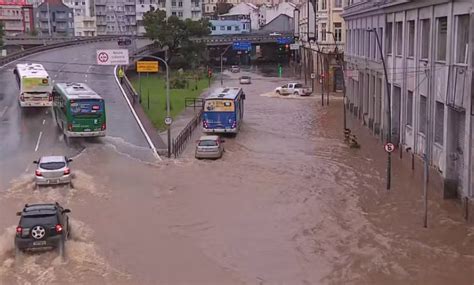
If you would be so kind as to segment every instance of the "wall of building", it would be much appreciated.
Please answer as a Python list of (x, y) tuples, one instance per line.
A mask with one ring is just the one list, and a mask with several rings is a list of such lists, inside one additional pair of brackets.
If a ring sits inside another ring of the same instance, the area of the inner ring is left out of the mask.
[(387, 90), (380, 53), (378, 51), (376, 34), (366, 30), (375, 28), (383, 47), (383, 52), (386, 63), (391, 101), (392, 142), (399, 144), (402, 149), (409, 149), (421, 156), (427, 153), (431, 165), (439, 170), (445, 181), (445, 196), (453, 196), (457, 193), (463, 196), (469, 195), (469, 182), (470, 178), (469, 163), (471, 118), (470, 113), (472, 72), (467, 69), (472, 58), (465, 58), (469, 29), (469, 12), (472, 8), (472, 1), (446, 1), (440, 4), (433, 1), (398, 4), (394, 1), (386, 9), (363, 7), (354, 12), (349, 6), (345, 14), (348, 35), (345, 53), (349, 77), (346, 83), (351, 109), (377, 134), (387, 133)]
[(34, 30), (34, 24), (33, 9), (31, 5), (24, 5), (18, 2), (18, 5), (0, 5), (0, 20), (4, 25), (5, 35), (10, 36), (21, 34), (28, 33)]
[(74, 20), (73, 9), (72, 9), (65, 5), (60, 1), (51, 1), (49, 4), (45, 2), (38, 6), (35, 10), (35, 16), (36, 28), (39, 34), (48, 35), (51, 31), (51, 35), (58, 36), (74, 36)]
[(210, 24), (212, 25), (211, 30), (211, 35), (229, 35), (236, 34), (249, 33), (250, 31), (250, 25), (248, 21), (244, 20), (210, 20)]

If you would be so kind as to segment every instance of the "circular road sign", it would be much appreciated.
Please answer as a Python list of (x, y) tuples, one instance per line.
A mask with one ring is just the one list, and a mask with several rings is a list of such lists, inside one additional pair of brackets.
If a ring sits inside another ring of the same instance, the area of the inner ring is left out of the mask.
[(172, 118), (170, 117), (166, 117), (165, 120), (165, 124), (169, 126), (170, 125), (172, 124)]
[(109, 57), (107, 53), (103, 52), (102, 52), (98, 54), (98, 60), (103, 63), (106, 63), (108, 61)]
[(384, 146), (385, 151), (389, 153), (393, 152), (395, 149), (395, 147), (393, 143), (386, 143)]

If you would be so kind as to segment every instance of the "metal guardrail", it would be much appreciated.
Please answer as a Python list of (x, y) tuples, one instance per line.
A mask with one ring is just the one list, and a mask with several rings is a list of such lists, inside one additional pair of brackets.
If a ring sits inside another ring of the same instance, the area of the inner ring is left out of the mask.
[(175, 139), (173, 139), (172, 147), (172, 151), (174, 155), (176, 159), (182, 152), (185, 148), (186, 144), (190, 139), (195, 128), (200, 124), (201, 120), (202, 108), (194, 117), (179, 134)]
[(25, 50), (13, 53), (4, 57), (0, 57), (0, 66), (2, 66), (16, 60), (29, 55), (40, 52), (52, 49), (75, 45), (91, 43), (96, 42), (100, 42), (113, 40), (118, 38), (115, 36), (102, 36), (98, 37), (92, 37), (81, 39), (75, 39), (67, 41), (56, 43), (35, 47)]

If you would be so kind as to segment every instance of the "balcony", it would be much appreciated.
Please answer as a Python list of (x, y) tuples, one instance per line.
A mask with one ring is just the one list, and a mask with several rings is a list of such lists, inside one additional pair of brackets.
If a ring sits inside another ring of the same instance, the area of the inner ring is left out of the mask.
[(1, 21), (10, 20), (21, 20), (23, 19), (21, 14), (19, 15), (0, 15), (0, 19)]
[(107, 21), (103, 20), (98, 21), (100, 20), (97, 21), (97, 26), (106, 26), (107, 25)]
[(135, 1), (127, 0), (125, 2), (126, 7), (127, 6), (135, 6), (136, 4), (136, 2)]
[(201, 10), (201, 7), (192, 6), (191, 9), (191, 11), (197, 12), (201, 12), (202, 8)]
[(107, 2), (107, 0), (96, 0), (95, 3), (96, 6), (105, 6)]
[(133, 10), (126, 10), (125, 13), (125, 15), (130, 16), (135, 16), (136, 14), (137, 13)]

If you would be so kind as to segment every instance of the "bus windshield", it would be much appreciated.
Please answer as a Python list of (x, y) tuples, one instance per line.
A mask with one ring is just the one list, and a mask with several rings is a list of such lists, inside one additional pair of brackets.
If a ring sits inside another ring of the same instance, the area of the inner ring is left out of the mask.
[(77, 117), (94, 117), (102, 114), (104, 109), (103, 101), (98, 99), (91, 99), (87, 100), (77, 100), (71, 101), (70, 105), (70, 109), (72, 116)]
[(206, 100), (205, 104), (204, 109), (207, 112), (234, 112), (235, 108), (233, 100), (213, 99), (209, 99), (211, 100)]

